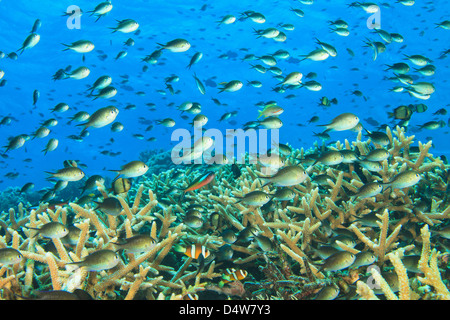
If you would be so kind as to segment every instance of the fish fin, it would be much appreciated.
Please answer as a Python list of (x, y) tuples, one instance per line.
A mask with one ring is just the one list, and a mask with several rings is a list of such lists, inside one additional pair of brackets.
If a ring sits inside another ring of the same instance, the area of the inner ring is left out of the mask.
[(176, 252), (183, 253), (185, 252), (185, 248), (181, 245), (180, 244), (176, 244), (174, 245), (173, 246), (173, 250)]

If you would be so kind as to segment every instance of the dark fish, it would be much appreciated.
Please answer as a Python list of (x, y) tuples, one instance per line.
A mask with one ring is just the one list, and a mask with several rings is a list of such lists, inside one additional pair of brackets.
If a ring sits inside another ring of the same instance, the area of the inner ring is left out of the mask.
[(233, 175), (234, 179), (238, 179), (241, 175), (241, 171), (238, 165), (237, 165), (233, 163), (231, 167), (231, 168)]

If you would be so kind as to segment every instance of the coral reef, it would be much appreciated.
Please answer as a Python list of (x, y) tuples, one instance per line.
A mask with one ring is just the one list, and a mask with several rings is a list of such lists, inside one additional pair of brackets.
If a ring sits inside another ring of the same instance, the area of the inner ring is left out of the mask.
[[(406, 136), (403, 128), (397, 127), (393, 132), (388, 126), (385, 133), (389, 139), (388, 158), (378, 162), (379, 170), (368, 170), (360, 161), (373, 149), (383, 147), (357, 133), (355, 141), (337, 142), (326, 149), (318, 144), (309, 150), (293, 150), (283, 157), (285, 165), (307, 166), (308, 178), (300, 184), (287, 187), (295, 194), (291, 200), (277, 200), (273, 195), (278, 187), (262, 182), (262, 164), (237, 165), (240, 175), (228, 165), (176, 166), (171, 163), (168, 153), (144, 155), (151, 170), (134, 183), (129, 193), (115, 195), (98, 182), (97, 200), (113, 197), (119, 200), (122, 210), (119, 216), (109, 215), (97, 210), (94, 203), (80, 204), (72, 203), (52, 209), (44, 202), (34, 209), (28, 209), (19, 201), (0, 214), (0, 248), (15, 248), (23, 257), (19, 263), (2, 265), (0, 271), (0, 292), (2, 300), (36, 296), (43, 291), (76, 293), (80, 289), (95, 299), (201, 299), (214, 294), (237, 299), (449, 299), (448, 280), (448, 223), (450, 204), (447, 197), (448, 169), (444, 162), (430, 153), (431, 142), (413, 147), (414, 136)], [(112, 250), (118, 252), (119, 260), (113, 267), (95, 271), (77, 263), (99, 250)], [(45, 238), (35, 231), (50, 222), (60, 222), (66, 226), (75, 226), (75, 238)], [(354, 151), (357, 160), (330, 165), (319, 163), (312, 165), (307, 163), (325, 151)], [(135, 252), (119, 245), (123, 241), (142, 234), (150, 235), (155, 244), (143, 252)], [(264, 191), (272, 199), (263, 206), (246, 204), (237, 199), (253, 191)], [(216, 173), (214, 181), (197, 190), (184, 192), (187, 186), (201, 174), (212, 169)], [(384, 187), (379, 192), (362, 197), (357, 191), (370, 182), (377, 182)], [(399, 181), (399, 174), (412, 170), (420, 176), (420, 181)], [(335, 259), (334, 253), (348, 252), (354, 261), (347, 264)], [(193, 249), (202, 251), (197, 258), (191, 253)], [(239, 278), (235, 272), (245, 270)]]

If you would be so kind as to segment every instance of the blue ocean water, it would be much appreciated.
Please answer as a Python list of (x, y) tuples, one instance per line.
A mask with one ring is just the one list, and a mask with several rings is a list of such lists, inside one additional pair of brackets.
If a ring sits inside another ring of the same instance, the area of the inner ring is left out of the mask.
[[(280, 132), (280, 142), (307, 149), (318, 139), (313, 134), (322, 130), (317, 124), (324, 124), (343, 112), (357, 113), (365, 129), (376, 130), (380, 124), (388, 124), (393, 128), (399, 121), (388, 117), (387, 113), (402, 105), (425, 103), (428, 108), (426, 112), (413, 114), (408, 126), (408, 133), (416, 135), (416, 141), (434, 140), (433, 155), (449, 155), (448, 126), (432, 130), (418, 130), (419, 126), (431, 120), (443, 120), (447, 124), (448, 115), (433, 115), (437, 110), (448, 107), (450, 95), (448, 80), (450, 75), (448, 59), (443, 52), (449, 49), (450, 31), (434, 26), (450, 17), (447, 1), (416, 2), (412, 7), (395, 2), (379, 3), (382, 30), (403, 35), (404, 42), (386, 44), (386, 50), (373, 60), (373, 49), (364, 46), (367, 39), (384, 43), (380, 36), (366, 26), (371, 15), (361, 8), (348, 6), (349, 1), (315, 1), (311, 6), (297, 1), (140, 1), (113, 1), (113, 10), (98, 21), (87, 13), (98, 4), (91, 1), (4, 1), (0, 1), (0, 50), (6, 54), (18, 50), (29, 33), (36, 19), (41, 19), (42, 25), (37, 31), (41, 38), (36, 46), (26, 50), (15, 60), (4, 58), (0, 60), (0, 67), (8, 83), (0, 88), (0, 117), (13, 117), (11, 124), (0, 126), (1, 146), (8, 145), (8, 137), (33, 133), (43, 121), (53, 117), (59, 121), (47, 138), (28, 140), (22, 148), (8, 151), (0, 161), (0, 191), (11, 186), (20, 188), (27, 182), (34, 182), (37, 190), (50, 187), (45, 172), (60, 169), (64, 160), (73, 159), (85, 164), (87, 176), (98, 174), (115, 177), (105, 169), (116, 169), (127, 162), (138, 159), (141, 152), (154, 149), (170, 150), (175, 143), (170, 138), (173, 131), (180, 128), (192, 129), (189, 124), (194, 116), (183, 119), (176, 107), (186, 101), (198, 102), (209, 121), (204, 128), (241, 128), (246, 122), (256, 120), (259, 108), (254, 104), (274, 100), (285, 110), (279, 117), (284, 122)], [(252, 64), (265, 64), (260, 61), (241, 61), (247, 53), (261, 56), (273, 53), (281, 49), (288, 51), (291, 58), (276, 60), (284, 75), (294, 71), (301, 72), (304, 76), (313, 71), (323, 88), (317, 92), (301, 88), (280, 93), (273, 91), (279, 82), (271, 72), (260, 73), (250, 68)], [(124, 124), (123, 132), (112, 132), (110, 126), (88, 129), (90, 135), (81, 142), (70, 140), (67, 136), (80, 134), (81, 128), (66, 122), (78, 111), (92, 112), (108, 105), (115, 105), (120, 111), (116, 120)], [(385, 66), (407, 61), (415, 82), (426, 81), (432, 82), (436, 90), (427, 101), (423, 101), (405, 93), (390, 92), (398, 83), (385, 79), (394, 75)], [(119, 93), (109, 100), (88, 98), (86, 90), (101, 75), (110, 75)], [(165, 50), (156, 64), (147, 64), (141, 60), (159, 48), (158, 43), (165, 43), (178, 38), (187, 39), (192, 47), (186, 52), (176, 53)], [(405, 55), (426, 55), (436, 68), (436, 75), (428, 77), (422, 76), (413, 70), (414, 65), (405, 59)], [(314, 38), (333, 45), (339, 54), (322, 61), (298, 60), (318, 47)], [(90, 75), (84, 79), (51, 80), (54, 73), (69, 66), (90, 68)], [(69, 44), (78, 40), (91, 40), (96, 48), (85, 55), (84, 63), (80, 53), (64, 50), (62, 43)], [(83, 9), (79, 29), (68, 29), (64, 13), (71, 4)], [(286, 34), (286, 41), (280, 42), (256, 36), (253, 29), (278, 28)], [(139, 23), (138, 33), (111, 33), (118, 20), (133, 19)], [(350, 35), (345, 37), (332, 33), (328, 21), (342, 19), (348, 23)], [(219, 83), (238, 79), (245, 84), (240, 91), (219, 93)], [(267, 20), (260, 25), (248, 19), (239, 22), (240, 13), (250, 10), (262, 13)], [(355, 140), (356, 132), (330, 132), (331, 140)], [(44, 155), (42, 151), (51, 137), (60, 140), (57, 149)], [(337, 99), (338, 103), (327, 108), (319, 107), (318, 102), (323, 96)], [(48, 110), (61, 102), (67, 103), (71, 107), (66, 113), (53, 113)], [(164, 79), (175, 74), (181, 79), (172, 84), (176, 94), (169, 93)], [(157, 124), (155, 120), (171, 117), (177, 122), (171, 129)], [(229, 13), (238, 17), (235, 23), (218, 25), (217, 21)], [(195, 52), (203, 52), (203, 58), (190, 69), (186, 68)], [(200, 94), (193, 77), (194, 72), (206, 87), (206, 94)], [(234, 111), (238, 114), (227, 121), (218, 122), (222, 114)], [(33, 90), (39, 90), (40, 96), (35, 109), (33, 104)], [(247, 86), (247, 81), (262, 81), (262, 88)], [(283, 30), (278, 24), (293, 24), (294, 30)], [(122, 44), (130, 37), (136, 44), (130, 48)], [(290, 8), (302, 9), (304, 17), (297, 16)], [(121, 50), (127, 50), (126, 57), (114, 60)], [(320, 117), (318, 123), (307, 123), (314, 116)], [(105, 150), (120, 154), (113, 156), (101, 154)], [(362, 91), (364, 98), (352, 94), (355, 90)], [(143, 134), (144, 140), (137, 139), (134, 134)], [(214, 104), (212, 98), (220, 100), (221, 105)], [(144, 131), (150, 124), (154, 126), (152, 130)], [(128, 105), (135, 105), (136, 109), (128, 110)], [(285, 99), (290, 94), (296, 95), (291, 99)], [(346, 49), (355, 52), (352, 57)], [(155, 142), (146, 140), (155, 136)]]

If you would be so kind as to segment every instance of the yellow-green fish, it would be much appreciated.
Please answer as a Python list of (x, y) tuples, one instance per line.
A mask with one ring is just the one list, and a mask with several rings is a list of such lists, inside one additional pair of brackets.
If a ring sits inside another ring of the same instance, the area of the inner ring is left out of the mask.
[(16, 51), (21, 51), (20, 54), (22, 54), (25, 49), (29, 49), (34, 47), (39, 41), (40, 39), (40, 35), (35, 33), (33, 33), (28, 36), (27, 37), (23, 43), (21, 48)]
[(59, 143), (58, 139), (54, 138), (51, 138), (48, 142), (46, 146), (42, 151), (42, 153), (43, 151), (45, 156), (48, 152), (54, 151), (57, 147)]
[(56, 172), (45, 172), (49, 174), (54, 178), (65, 181), (78, 181), (84, 178), (85, 174), (80, 168), (76, 167), (68, 167), (57, 170)]
[(116, 118), (119, 112), (119, 111), (116, 107), (112, 106), (107, 106), (109, 107), (104, 107), (99, 109), (92, 114), (89, 118), (87, 122), (81, 124), (75, 125), (78, 126), (84, 126), (84, 130), (90, 127), (96, 128), (100, 128), (105, 126), (113, 122)]
[(188, 50), (191, 46), (191, 45), (188, 41), (184, 39), (179, 38), (168, 42), (165, 44), (158, 43), (162, 48), (168, 50), (172, 52), (184, 52)]
[(253, 191), (251, 192), (246, 194), (242, 197), (237, 197), (235, 198), (240, 199), (235, 203), (239, 203), (242, 202), (249, 205), (254, 206), (258, 206), (258, 207), (262, 206), (267, 203), (271, 199), (271, 195), (268, 194), (262, 191)]
[(21, 262), (23, 258), (22, 254), (17, 250), (13, 248), (0, 248), (0, 265), (12, 265)]
[(123, 19), (125, 20), (118, 21), (117, 26), (113, 28), (109, 28), (113, 30), (112, 33), (119, 32), (126, 33), (130, 33), (136, 31), (139, 27), (139, 25), (135, 20), (131, 19)]
[(324, 287), (320, 290), (315, 298), (315, 300), (333, 300), (338, 296), (340, 291), (338, 286), (332, 284)]
[(54, 239), (58, 239), (63, 237), (67, 235), (69, 231), (65, 226), (65, 225), (59, 222), (50, 222), (45, 224), (39, 228), (31, 228), (30, 226), (30, 229), (37, 230), (37, 234), (38, 234), (46, 238)]
[(106, 249), (102, 249), (94, 252), (85, 257), (84, 260), (77, 262), (67, 263), (67, 265), (75, 265), (79, 267), (83, 267), (89, 271), (98, 271), (110, 269), (114, 267), (119, 263), (120, 259), (119, 255), (114, 251)]
[(376, 262), (377, 258), (372, 251), (362, 251), (358, 253), (357, 252), (355, 260), (351, 266), (351, 268), (358, 268), (362, 266), (367, 266), (371, 265)]
[(140, 235), (133, 236), (129, 238), (123, 239), (118, 242), (114, 242), (112, 243), (118, 246), (118, 247), (127, 251), (131, 253), (140, 253), (147, 252), (152, 249), (155, 245), (157, 241), (150, 236), (146, 234), (138, 234)]
[(111, 2), (109, 1), (104, 1), (100, 3), (91, 11), (88, 11), (89, 14), (90, 12), (92, 17), (92, 15), (96, 15), (97, 17), (96, 22), (103, 16), (110, 12), (112, 10), (113, 6)]
[(394, 176), (392, 180), (386, 183), (383, 183), (383, 185), (393, 187), (391, 188), (396, 188), (400, 189), (409, 187), (414, 185), (418, 183), (421, 179), (421, 177), (419, 173), (413, 170), (409, 170), (402, 172)]
[(364, 199), (363, 198), (373, 197), (376, 195), (381, 193), (383, 189), (383, 184), (382, 184), (378, 182), (370, 182), (363, 185), (363, 186), (358, 189), (357, 193), (353, 194), (352, 197)]
[(321, 154), (322, 155), (318, 158), (316, 160), (312, 165), (313, 166), (318, 163), (322, 163), (322, 164), (330, 166), (339, 164), (343, 162), (344, 158), (343, 154), (339, 151), (331, 150), (332, 151), (327, 151)]
[(269, 184), (273, 184), (275, 186), (280, 186), (284, 187), (297, 185), (305, 181), (308, 176), (307, 172), (299, 166), (294, 165), (290, 165), (282, 168), (275, 174), (272, 176), (265, 176), (259, 175), (259, 179), (265, 180), (264, 186)]
[(123, 209), (121, 204), (119, 200), (117, 198), (113, 197), (108, 197), (103, 200), (103, 202), (100, 202), (94, 201), (97, 205), (96, 210), (99, 210), (109, 215), (114, 216), (119, 216)]
[(61, 44), (67, 47), (62, 51), (66, 51), (70, 50), (74, 51), (78, 53), (87, 53), (92, 51), (95, 47), (95, 46), (91, 41), (87, 40), (78, 40), (69, 45), (65, 44)]
[(243, 84), (241, 81), (237, 80), (232, 80), (232, 81), (220, 83), (223, 85), (222, 89), (221, 87), (219, 93), (226, 91), (227, 92), (233, 92), (237, 91), (242, 88)]
[(337, 271), (350, 267), (354, 262), (356, 258), (355, 254), (345, 251), (340, 251), (333, 254), (327, 258), (321, 266), (320, 265), (319, 271)]
[(122, 166), (120, 170), (108, 170), (110, 171), (117, 172), (117, 176), (113, 179), (115, 180), (120, 176), (122, 175), (127, 178), (134, 177), (138, 177), (144, 174), (148, 171), (149, 167), (143, 162), (139, 160), (135, 160), (128, 163)]
[(328, 124), (318, 125), (325, 127), (327, 132), (328, 131), (332, 130), (336, 131), (340, 131), (349, 130), (355, 127), (359, 122), (359, 118), (355, 115), (351, 113), (343, 113), (336, 117)]

